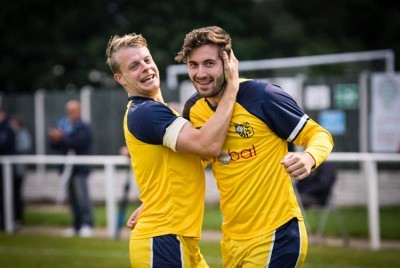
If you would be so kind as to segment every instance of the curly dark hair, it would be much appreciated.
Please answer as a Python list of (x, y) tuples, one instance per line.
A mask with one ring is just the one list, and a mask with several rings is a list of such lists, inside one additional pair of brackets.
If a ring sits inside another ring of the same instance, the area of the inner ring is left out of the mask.
[(176, 61), (181, 62), (186, 62), (187, 58), (190, 54), (193, 49), (207, 44), (214, 45), (220, 48), (221, 58), (222, 56), (222, 51), (226, 51), (230, 56), (231, 47), (232, 49), (231, 42), (231, 37), (226, 31), (221, 28), (217, 26), (210, 26), (208, 27), (199, 28), (193, 30), (187, 34), (184, 40), (183, 45), (180, 51), (175, 58)]

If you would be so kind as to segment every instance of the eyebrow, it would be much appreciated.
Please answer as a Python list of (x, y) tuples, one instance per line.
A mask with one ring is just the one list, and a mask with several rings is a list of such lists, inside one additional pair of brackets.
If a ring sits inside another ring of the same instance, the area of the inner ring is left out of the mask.
[(127, 65), (129, 69), (131, 66), (132, 68), (132, 66), (137, 64), (139, 62), (136, 60), (131, 62)]
[[(213, 62), (217, 62), (217, 59), (208, 58), (204, 60), (199, 63)], [(193, 60), (189, 60), (188, 63), (196, 63), (197, 65), (198, 62)]]

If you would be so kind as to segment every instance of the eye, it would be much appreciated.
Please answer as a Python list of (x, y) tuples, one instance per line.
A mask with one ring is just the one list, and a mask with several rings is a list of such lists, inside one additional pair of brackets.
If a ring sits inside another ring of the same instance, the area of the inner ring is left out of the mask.
[(188, 67), (191, 69), (193, 69), (197, 67), (198, 65), (196, 63), (190, 62), (189, 64), (188, 62)]
[(207, 61), (205, 64), (205, 66), (210, 67), (214, 66), (215, 63), (212, 61)]
[(137, 63), (133, 63), (135, 64), (131, 64), (129, 67), (130, 70), (134, 70), (137, 69), (138, 65)]

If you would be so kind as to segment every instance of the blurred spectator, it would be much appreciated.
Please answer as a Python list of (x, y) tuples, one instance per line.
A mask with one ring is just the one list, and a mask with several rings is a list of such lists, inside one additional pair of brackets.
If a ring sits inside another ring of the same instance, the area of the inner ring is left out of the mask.
[[(93, 219), (92, 206), (89, 194), (88, 179), (90, 171), (90, 166), (84, 165), (65, 165), (63, 171), (62, 176), (66, 182), (69, 202), (73, 216), (73, 227), (66, 230), (65, 236), (72, 236), (77, 234), (82, 237), (88, 237), (92, 236)], [(52, 147), (60, 150), (63, 154), (86, 155), (91, 154), (92, 144), (92, 135), (90, 125), (81, 120), (81, 107), (79, 102), (75, 100), (69, 100), (66, 105), (66, 112), (67, 116), (59, 120), (57, 128), (51, 128), (48, 132)]]
[[(5, 109), (0, 107), (0, 156), (11, 155), (15, 154), (15, 134), (11, 126), (9, 117)], [(0, 165), (0, 230), (4, 230), (5, 225), (4, 204), (3, 173), (3, 165)]]
[[(14, 218), (15, 228), (19, 229), (23, 223), (23, 209), (24, 209), (22, 193), (24, 179), (26, 171), (26, 165), (22, 164), (17, 164), (15, 167), (13, 180), (14, 186), (13, 188), (14, 192)], [(12, 117), (10, 122), (15, 134), (15, 150), (16, 154), (21, 155), (30, 153), (32, 148), (32, 139), (31, 135), (29, 131), (26, 127), (21, 117)]]

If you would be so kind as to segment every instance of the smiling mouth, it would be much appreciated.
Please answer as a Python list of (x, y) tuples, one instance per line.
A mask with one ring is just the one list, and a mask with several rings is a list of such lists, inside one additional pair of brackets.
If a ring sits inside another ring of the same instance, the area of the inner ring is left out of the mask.
[(142, 83), (145, 83), (151, 80), (155, 79), (155, 75), (150, 75), (146, 77), (141, 80)]
[(207, 85), (211, 84), (212, 82), (212, 80), (197, 80), (196, 82), (200, 85), (204, 86)]

